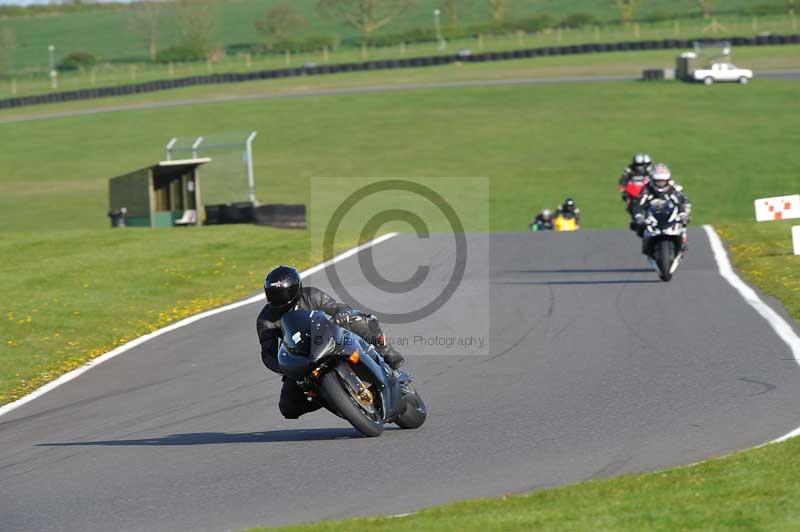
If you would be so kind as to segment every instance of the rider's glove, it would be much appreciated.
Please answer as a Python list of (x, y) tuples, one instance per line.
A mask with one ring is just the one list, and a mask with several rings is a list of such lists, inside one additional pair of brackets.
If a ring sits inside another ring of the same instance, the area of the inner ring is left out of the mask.
[(688, 220), (689, 216), (688, 213), (684, 212), (682, 212), (678, 214), (679, 218), (684, 225), (688, 224)]

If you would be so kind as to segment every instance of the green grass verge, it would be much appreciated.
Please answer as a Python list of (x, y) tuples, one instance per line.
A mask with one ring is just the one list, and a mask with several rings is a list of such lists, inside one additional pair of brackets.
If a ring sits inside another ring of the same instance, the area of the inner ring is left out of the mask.
[[(800, 320), (800, 256), (793, 255), (791, 227), (800, 223), (798, 220), (764, 223), (746, 222), (727, 224), (717, 227), (727, 246), (734, 266), (743, 276), (747, 282), (759, 287), (765, 293), (780, 300), (794, 319)], [(790, 186), (782, 191), (788, 194), (798, 192)], [(778, 195), (779, 191), (772, 195)]]
[[(520, 495), (510, 495), (494, 499), (469, 501), (427, 509), (403, 518), (379, 517), (326, 522), (274, 529), (287, 532), (360, 530), (383, 531), (451, 530), (466, 531), (559, 530), (584, 531), (765, 530), (796, 530), (800, 525), (800, 485), (797, 481), (800, 438), (781, 444), (776, 444), (687, 467), (647, 474), (631, 475)], [(263, 531), (267, 529), (254, 529), (249, 532)]]
[(264, 272), (282, 262), (304, 267), (312, 263), (307, 233), (303, 231), (285, 231), (247, 226), (229, 226), (179, 230), (14, 232), (0, 236), (0, 287), (4, 296), (0, 302), (0, 405), (16, 399), (58, 376), (119, 345), (175, 321), (256, 293), (260, 289)]

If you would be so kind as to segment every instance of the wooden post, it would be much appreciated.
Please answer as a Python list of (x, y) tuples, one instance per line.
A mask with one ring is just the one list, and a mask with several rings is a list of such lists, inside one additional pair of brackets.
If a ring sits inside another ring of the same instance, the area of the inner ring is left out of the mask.
[(477, 37), (477, 45), (479, 50), (483, 50), (484, 46), (483, 35), (479, 33)]
[(634, 34), (636, 39), (639, 39), (640, 37), (640, 25), (637, 21), (634, 26)]
[(562, 29), (560, 26), (557, 30), (557, 42), (559, 42), (559, 44), (562, 40)]
[(328, 64), (329, 62), (329, 50), (327, 46), (324, 46), (323, 51), (323, 60), (324, 64)]
[(93, 88), (96, 84), (96, 75), (97, 71), (96, 67), (93, 67), (90, 72), (90, 83)]
[(595, 41), (598, 42), (600, 41), (600, 27), (596, 25), (594, 28)]
[(362, 42), (361, 52), (361, 56), (364, 61), (368, 58), (368, 53), (367, 44), (366, 42)]
[(285, 63), (288, 67), (291, 63), (291, 52), (290, 50), (286, 50), (285, 53)]
[(516, 32), (517, 36), (517, 45), (521, 48), (524, 44), (524, 39), (523, 41), (524, 33), (521, 29)]
[(168, 74), (170, 78), (174, 77), (175, 74), (174, 65), (172, 62), (169, 62), (168, 70)]
[(252, 66), (252, 56), (250, 53), (246, 53), (245, 56), (245, 60), (246, 68), (250, 69)]
[(405, 41), (402, 41), (400, 45), (400, 52), (402, 56), (405, 56), (407, 51), (407, 46)]

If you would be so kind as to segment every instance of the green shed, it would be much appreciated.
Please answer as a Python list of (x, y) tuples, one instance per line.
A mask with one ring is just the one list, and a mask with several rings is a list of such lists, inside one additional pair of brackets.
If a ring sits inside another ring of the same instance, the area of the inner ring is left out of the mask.
[(194, 158), (196, 159), (162, 161), (155, 165), (112, 178), (109, 182), (109, 198), (111, 211), (125, 212), (125, 225), (133, 227), (166, 227), (202, 224), (205, 215), (201, 198), (198, 169), (201, 165), (211, 162), (211, 158)]

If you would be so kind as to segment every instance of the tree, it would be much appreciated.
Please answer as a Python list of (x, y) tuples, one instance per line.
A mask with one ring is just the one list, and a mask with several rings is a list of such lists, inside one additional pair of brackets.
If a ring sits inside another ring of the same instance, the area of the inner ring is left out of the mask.
[(175, 6), (178, 23), (182, 37), (182, 46), (187, 49), (192, 49), (210, 59), (215, 46), (215, 40), (218, 32), (219, 12), (219, 0), (176, 0)]
[(491, 16), (494, 23), (500, 24), (504, 22), (506, 15), (508, 0), (489, 0), (491, 11)]
[(459, 28), (459, 11), (458, 0), (447, 0), (447, 2), (445, 5), (444, 11), (449, 22), (450, 27), (455, 30)]
[(360, 31), (364, 37), (365, 41), (369, 41), (374, 33), (381, 28), (391, 23), (395, 18), (408, 10), (415, 4), (417, 0), (318, 0), (317, 7), (322, 15), (338, 19), (347, 25)]
[(615, 0), (615, 4), (620, 12), (621, 19), (625, 25), (629, 25), (633, 20), (635, 12), (636, 6), (636, 0)]
[(293, 33), (301, 29), (305, 26), (305, 20), (292, 5), (287, 2), (277, 4), (266, 11), (262, 17), (256, 20), (255, 25), (256, 29), (264, 36), (267, 44), (271, 46), (274, 42), (287, 39)]
[(129, 29), (140, 37), (147, 48), (151, 60), (155, 62), (158, 52), (158, 37), (161, 17), (163, 12), (160, 4), (155, 2), (136, 2), (132, 8), (129, 15), (128, 24)]
[(14, 30), (10, 28), (3, 28), (0, 32), (0, 72), (6, 72), (10, 71), (12, 67), (13, 59), (16, 48), (16, 36)]
[(706, 19), (710, 17), (711, 15), (711, 0), (699, 0), (701, 11), (703, 15)]

